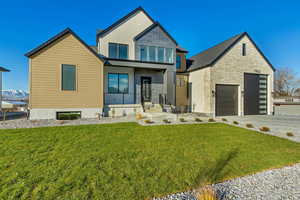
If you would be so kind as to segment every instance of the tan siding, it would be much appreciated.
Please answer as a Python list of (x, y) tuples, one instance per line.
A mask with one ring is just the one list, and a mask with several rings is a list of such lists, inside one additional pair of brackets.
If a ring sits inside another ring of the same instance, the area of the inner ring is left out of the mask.
[[(31, 108), (99, 108), (103, 107), (103, 63), (94, 55), (81, 43), (71, 34), (66, 35), (45, 49), (33, 56), (30, 60), (30, 72), (31, 76), (30, 85), (31, 85), (30, 92), (30, 104)], [(76, 91), (61, 91), (61, 68), (62, 64), (71, 64), (76, 66), (77, 86)]]
[(178, 70), (177, 68), (177, 72), (182, 72), (186, 70), (186, 57), (185, 53), (181, 53), (177, 52), (176, 54), (181, 56), (181, 66)]
[[(188, 97), (188, 76), (186, 75), (176, 75), (176, 106), (187, 106), (189, 104)], [(184, 81), (184, 85), (180, 85), (179, 79), (183, 79)]]

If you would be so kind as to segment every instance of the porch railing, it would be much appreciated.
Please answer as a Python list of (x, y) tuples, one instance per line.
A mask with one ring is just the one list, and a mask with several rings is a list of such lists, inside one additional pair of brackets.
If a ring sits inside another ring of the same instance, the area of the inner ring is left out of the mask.
[(134, 93), (104, 93), (104, 103), (105, 105), (112, 104), (134, 104), (134, 100), (135, 96)]

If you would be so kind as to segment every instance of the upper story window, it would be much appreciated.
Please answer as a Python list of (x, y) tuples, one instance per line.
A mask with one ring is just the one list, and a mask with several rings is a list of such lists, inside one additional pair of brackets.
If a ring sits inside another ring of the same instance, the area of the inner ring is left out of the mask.
[(129, 89), (129, 81), (128, 74), (120, 73), (109, 73), (108, 76), (108, 92), (111, 93), (128, 93)]
[(139, 47), (140, 49), (140, 60), (143, 61), (162, 62), (173, 63), (174, 51), (172, 48), (157, 47), (153, 46), (140, 45)]
[(180, 55), (176, 55), (176, 69), (180, 69), (181, 67), (181, 56)]
[(246, 43), (243, 43), (242, 46), (242, 55), (245, 56), (246, 56)]
[(75, 91), (76, 89), (76, 66), (74, 65), (63, 64), (62, 67), (62, 88), (60, 88), (64, 91)]
[(126, 44), (110, 43), (109, 44), (109, 58), (126, 59), (128, 59), (128, 45)]

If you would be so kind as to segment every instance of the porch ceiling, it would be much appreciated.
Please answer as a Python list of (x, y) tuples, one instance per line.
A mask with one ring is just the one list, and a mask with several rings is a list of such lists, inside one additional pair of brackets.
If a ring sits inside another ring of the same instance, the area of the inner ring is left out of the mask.
[(128, 60), (110, 59), (106, 59), (105, 66), (121, 66), (134, 68), (147, 69), (165, 70), (166, 70), (169, 65), (173, 65), (174, 64), (167, 63), (163, 63), (145, 62), (132, 60)]

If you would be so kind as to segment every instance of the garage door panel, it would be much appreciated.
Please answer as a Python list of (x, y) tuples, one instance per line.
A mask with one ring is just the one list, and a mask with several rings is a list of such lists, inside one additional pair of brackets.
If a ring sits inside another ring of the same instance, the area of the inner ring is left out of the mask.
[(237, 115), (238, 113), (238, 86), (234, 85), (216, 85), (216, 115), (219, 116), (224, 116)]

